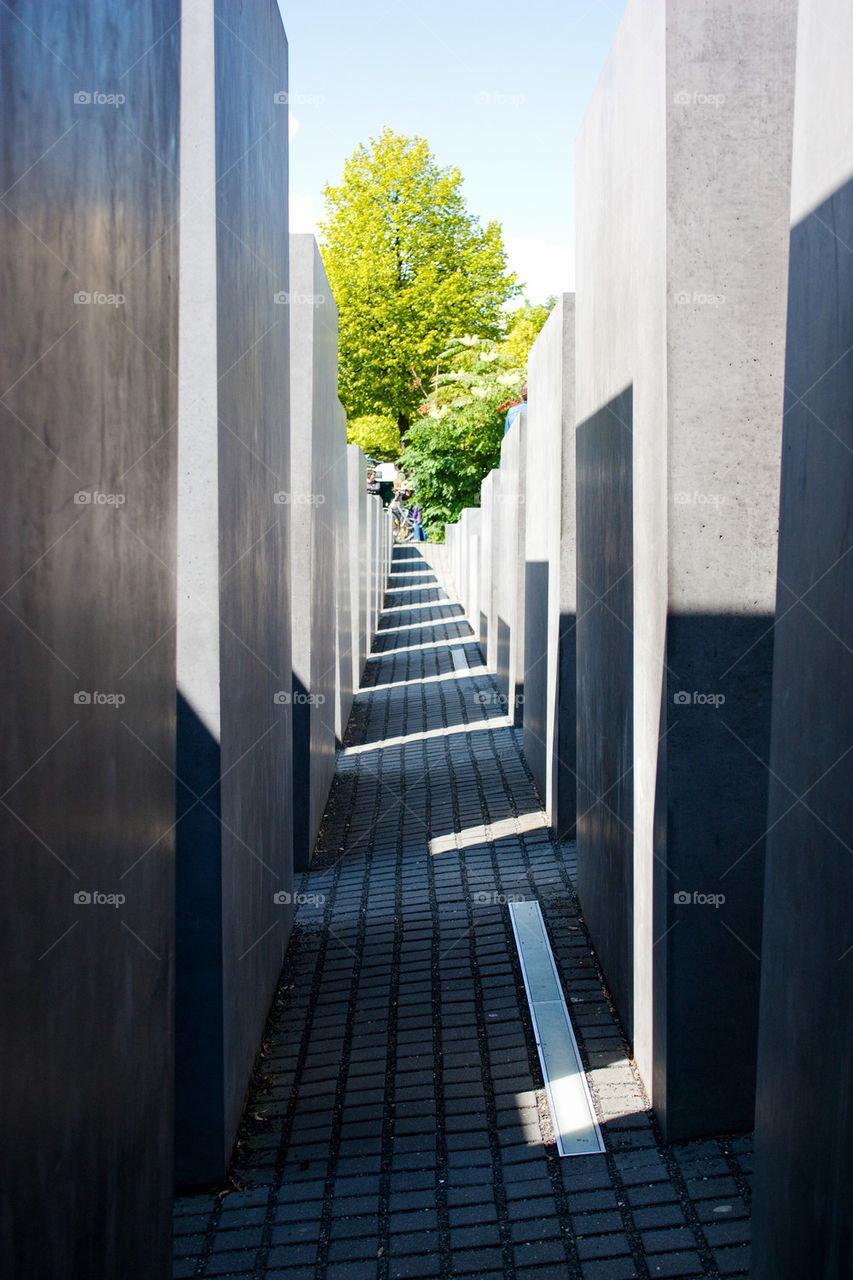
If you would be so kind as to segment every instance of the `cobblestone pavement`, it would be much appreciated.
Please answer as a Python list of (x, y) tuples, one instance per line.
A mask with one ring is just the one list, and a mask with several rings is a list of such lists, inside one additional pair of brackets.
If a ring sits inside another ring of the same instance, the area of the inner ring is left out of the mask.
[[(630, 1278), (746, 1275), (751, 1139), (741, 1136), (663, 1145), (599, 976), (572, 889), (573, 849), (554, 846), (514, 731), (509, 725), (466, 621), (415, 548), (400, 548), (395, 557), (381, 628), (349, 726), (312, 869), (303, 877), (297, 921), (235, 1159), (236, 1190), (178, 1199), (175, 1276), (233, 1276), (288, 1280), (398, 1280), (478, 1276), (488, 1280), (626, 1280)], [(540, 901), (607, 1144), (606, 1154), (560, 1158), (556, 1152), (506, 901), (511, 893)]]

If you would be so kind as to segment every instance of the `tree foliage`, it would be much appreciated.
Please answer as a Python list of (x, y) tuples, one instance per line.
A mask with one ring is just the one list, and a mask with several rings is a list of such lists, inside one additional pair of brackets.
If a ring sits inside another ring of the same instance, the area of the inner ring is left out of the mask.
[(518, 292), (514, 274), (509, 272), (499, 224), (490, 221), (485, 227), (467, 209), (462, 193), (462, 176), (456, 167), (439, 168), (424, 139), (396, 135), (388, 128), (367, 147), (361, 145), (345, 164), (342, 184), (325, 188), (326, 219), (322, 226), (324, 261), (339, 311), (340, 396), (349, 414), (356, 418), (372, 414), (395, 418), (403, 432), (416, 413), (423, 394), (413, 380), (413, 372), (432, 367), (455, 334), (467, 333), (496, 340), (504, 334), (503, 304)]
[(432, 393), (424, 396), (416, 423), (409, 429), (403, 464), (417, 484), (417, 497), (430, 541), (443, 541), (445, 523), (454, 523), (465, 506), (479, 507), (481, 479), (499, 463), (507, 405), (517, 402), (525, 378), (528, 353), (555, 302), (552, 297), (544, 306), (527, 304), (512, 314), (508, 336), (501, 342), (471, 335), (452, 341), (441, 355), (431, 379)]
[(359, 446), (365, 454), (377, 461), (395, 461), (399, 458), (401, 450), (400, 431), (396, 421), (390, 417), (379, 414), (370, 414), (348, 420), (347, 429), (348, 442)]

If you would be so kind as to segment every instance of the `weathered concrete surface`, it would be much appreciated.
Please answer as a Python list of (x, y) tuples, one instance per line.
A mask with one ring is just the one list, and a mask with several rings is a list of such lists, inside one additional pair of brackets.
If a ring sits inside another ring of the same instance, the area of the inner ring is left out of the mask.
[[(771, 651), (767, 625), (773, 609), (787, 246), (783, 214), (788, 204), (794, 4), (762, 1), (748, 5), (631, 0), (579, 136), (577, 150), (577, 421), (589, 447), (586, 466), (593, 466), (600, 415), (630, 388), (633, 418), (633, 671), (613, 690), (606, 774), (580, 779), (594, 795), (578, 822), (579, 876), (583, 894), (625, 921), (624, 934), (609, 934), (601, 955), (621, 988), (620, 1011), (665, 1131), (670, 1138), (748, 1126), (752, 1120)], [(583, 692), (599, 685), (579, 627), (579, 727), (597, 719)], [(629, 786), (633, 792), (631, 828), (613, 827)], [(633, 846), (633, 874), (612, 879), (612, 859), (623, 865)], [(593, 565), (579, 556), (578, 576), (589, 583)], [(607, 434), (599, 463), (605, 466), (611, 441)]]
[(273, 499), (288, 486), (288, 310), (275, 302), (275, 290), (288, 290), (286, 219), (287, 122), (273, 95), (286, 87), (286, 45), (277, 6), (265, 1), (250, 10), (226, 0), (186, 7), (183, 17), (182, 97), (181, 396), (178, 428), (179, 458), (177, 846), (176, 1177), (179, 1183), (203, 1183), (220, 1177), (227, 1165), (252, 1066), (286, 947), (292, 912), (273, 895), (291, 890), (290, 713), (284, 698), (290, 688), (288, 509)]
[(529, 401), (526, 432), (524, 720), (524, 749), (551, 824), (561, 840), (574, 838), (576, 811), (576, 706), (575, 633), (576, 609), (574, 383), (574, 295), (562, 294), (530, 353), (528, 365)]
[(469, 587), (472, 551), (470, 525), (471, 509), (467, 508), (461, 512), (458, 524), (449, 527), (454, 533), (452, 544), (452, 571), (459, 599), (470, 621), (469, 594)]
[(476, 633), (476, 621), (479, 608), (482, 514), (481, 509), (467, 509), (463, 515), (467, 515), (466, 534), (468, 549), (465, 576), (465, 594), (463, 601), (465, 611)]
[(632, 395), (630, 387), (578, 427), (576, 442), (577, 490), (577, 696), (578, 718), (577, 755), (577, 836), (585, 856), (579, 860), (577, 883), (586, 921), (596, 941), (597, 953), (622, 1020), (627, 1026), (633, 1025), (633, 915), (634, 851), (631, 835), (634, 802), (631, 770), (623, 765), (632, 755), (633, 720), (625, 693), (631, 689), (634, 662), (632, 564), (633, 538), (633, 478)]
[(382, 584), (382, 572), (380, 561), (383, 542), (383, 526), (385, 515), (380, 499), (373, 495), (367, 495), (367, 538), (368, 556), (367, 601), (369, 632), (371, 639), (377, 630)]
[(496, 684), (499, 698), (513, 723), (522, 724), (524, 701), (524, 628), (525, 592), (524, 587), (526, 478), (526, 411), (517, 417), (502, 441), (499, 488), (497, 495), (497, 519), (495, 527), (494, 588), (497, 637), (496, 666)]
[(757, 1280), (822, 1280), (853, 1275), (850, 1205), (853, 1200), (853, 1098), (849, 1062), (850, 1029), (853, 1024), (853, 864), (850, 847), (853, 818), (850, 753), (853, 742), (853, 562), (850, 517), (853, 501), (853, 142), (849, 125), (853, 108), (849, 53), (853, 40), (853, 9), (838, 0), (799, 7), (792, 186), (792, 215), (778, 579), (756, 1117), (756, 1175), (751, 1275)]
[(348, 447), (346, 436), (346, 412), (338, 401), (334, 432), (335, 452), (330, 464), (333, 500), (330, 508), (324, 507), (319, 513), (320, 518), (330, 521), (335, 549), (335, 615), (334, 632), (335, 654), (334, 689), (334, 723), (336, 742), (338, 747), (342, 742), (353, 700), (354, 685), (353, 604), (351, 593), (351, 568), (357, 549), (354, 535), (357, 530), (357, 504), (355, 510), (355, 529), (351, 529), (351, 511), (349, 503)]
[(288, 496), (292, 532), (291, 563), (293, 602), (293, 673), (294, 867), (301, 869), (308, 866), (334, 771), (335, 734), (337, 508), (344, 495), (336, 490), (337, 462), (346, 450), (345, 420), (340, 420), (337, 390), (337, 311), (316, 241), (310, 233), (290, 236), (291, 403), (291, 486)]
[[(5, 142), (0, 160), (0, 289), (7, 321), (0, 350), (0, 399), (5, 481), (0, 513), (3, 755), (0, 816), (2, 830), (0, 1115), (3, 1134), (0, 1270), (4, 1276), (146, 1280), (170, 1277), (174, 927), (175, 533), (178, 269), (179, 4), (157, 0), (115, 19), (114, 5), (95, 0), (82, 11), (59, 4), (20, 3), (0, 9)], [(119, 105), (97, 101), (96, 92), (122, 95)], [(122, 895), (113, 905), (76, 895)]]
[(353, 688), (358, 689), (368, 651), (367, 636), (366, 607), (363, 588), (363, 578), (366, 571), (366, 465), (363, 454), (357, 445), (351, 444), (347, 446), (347, 499), (350, 547), (350, 579)]
[(479, 640), (485, 662), (490, 671), (495, 671), (497, 656), (497, 627), (495, 593), (495, 549), (499, 504), (496, 499), (500, 485), (500, 474), (497, 468), (489, 472), (482, 482), (481, 489), (478, 592), (479, 628)]

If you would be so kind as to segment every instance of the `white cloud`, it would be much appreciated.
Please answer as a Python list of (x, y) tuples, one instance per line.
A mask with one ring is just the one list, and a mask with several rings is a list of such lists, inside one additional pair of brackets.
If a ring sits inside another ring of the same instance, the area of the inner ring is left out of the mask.
[(555, 245), (534, 237), (516, 236), (505, 236), (505, 244), (510, 268), (515, 271), (520, 281), (525, 283), (524, 293), (528, 300), (534, 303), (544, 302), (551, 295), (574, 290), (575, 273), (574, 250), (570, 244)]
[(289, 139), (292, 139), (300, 129), (300, 123), (291, 110), (288, 112), (289, 134)]

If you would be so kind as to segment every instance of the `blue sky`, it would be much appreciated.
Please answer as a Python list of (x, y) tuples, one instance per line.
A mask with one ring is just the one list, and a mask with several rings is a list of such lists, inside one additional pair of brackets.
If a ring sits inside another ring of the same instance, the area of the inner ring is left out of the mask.
[(290, 50), (291, 152), (291, 223), (293, 231), (310, 231), (323, 208), (322, 187), (340, 180), (345, 158), (387, 125), (396, 132), (425, 137), (439, 162), (460, 167), (468, 208), (484, 221), (500, 221), (512, 266), (526, 283), (531, 302), (574, 287), (573, 147), (576, 134), (625, 6), (625, 0), (552, 0), (434, 0), (430, 3), (335, 0), (279, 0)]

